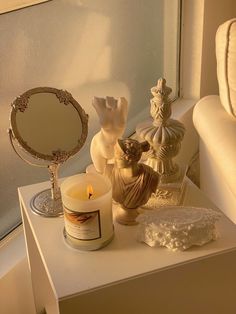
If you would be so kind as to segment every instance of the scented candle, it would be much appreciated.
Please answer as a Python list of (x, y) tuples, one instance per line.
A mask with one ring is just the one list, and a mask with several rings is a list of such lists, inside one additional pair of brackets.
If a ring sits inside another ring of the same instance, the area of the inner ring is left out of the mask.
[(105, 177), (99, 174), (91, 173), (83, 173), (65, 179), (61, 185), (61, 191), (64, 214), (64, 220), (65, 224), (64, 235), (67, 242), (72, 247), (82, 250), (96, 250), (108, 244), (112, 240), (114, 231), (113, 229), (112, 208), (112, 190), (110, 181)]

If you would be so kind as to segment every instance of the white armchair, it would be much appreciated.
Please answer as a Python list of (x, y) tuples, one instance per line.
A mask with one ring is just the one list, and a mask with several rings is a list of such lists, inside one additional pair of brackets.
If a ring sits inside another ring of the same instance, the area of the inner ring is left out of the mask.
[(196, 104), (193, 115), (193, 121), (200, 138), (200, 182), (201, 188), (222, 211), (236, 224), (236, 18), (226, 22), (219, 27), (216, 36), (217, 75), (219, 87), (219, 96), (214, 95), (205, 97)]

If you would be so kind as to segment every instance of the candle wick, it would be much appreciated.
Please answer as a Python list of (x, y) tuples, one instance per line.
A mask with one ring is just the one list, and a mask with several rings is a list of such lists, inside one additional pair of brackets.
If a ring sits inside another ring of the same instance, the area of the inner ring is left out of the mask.
[(90, 199), (92, 195), (92, 193), (89, 193), (88, 199), (89, 198)]

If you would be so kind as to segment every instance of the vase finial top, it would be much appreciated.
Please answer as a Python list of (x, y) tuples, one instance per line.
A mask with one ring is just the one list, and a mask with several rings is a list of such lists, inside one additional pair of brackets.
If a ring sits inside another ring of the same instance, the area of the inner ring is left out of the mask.
[(150, 113), (154, 120), (154, 124), (165, 123), (171, 115), (171, 101), (169, 98), (169, 96), (172, 91), (172, 89), (166, 85), (166, 81), (164, 78), (160, 78), (157, 82), (157, 85), (151, 88), (151, 92), (154, 97), (150, 100), (151, 106), (151, 108)]

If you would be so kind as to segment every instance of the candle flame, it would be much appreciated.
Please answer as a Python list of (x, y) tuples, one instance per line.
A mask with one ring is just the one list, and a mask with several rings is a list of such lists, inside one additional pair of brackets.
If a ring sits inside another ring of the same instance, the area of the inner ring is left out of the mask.
[(87, 188), (87, 194), (89, 200), (92, 196), (93, 194), (93, 189), (92, 185), (88, 185)]

